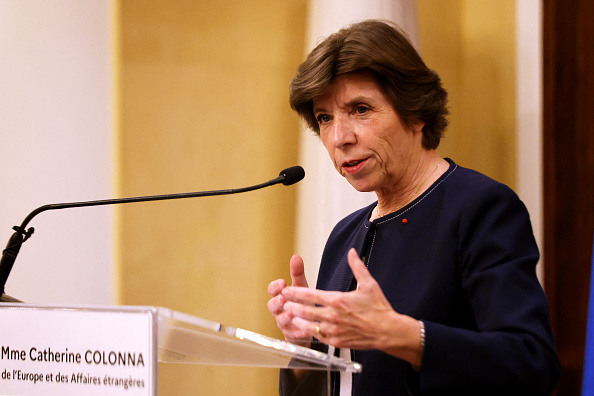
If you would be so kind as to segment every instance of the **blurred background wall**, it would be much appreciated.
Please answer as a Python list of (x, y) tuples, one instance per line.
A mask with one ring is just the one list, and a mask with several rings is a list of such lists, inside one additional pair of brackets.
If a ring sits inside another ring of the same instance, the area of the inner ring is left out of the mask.
[[(46, 203), (238, 187), (269, 180), (289, 165), (304, 164), (307, 179), (295, 186), (277, 186), (243, 195), (45, 213), (31, 223), (38, 231), (22, 248), (6, 292), (28, 302), (158, 305), (276, 337), (281, 337), (266, 307), (268, 282), (279, 277), (288, 278), (288, 261), (292, 253), (310, 254), (310, 284), (314, 284), (319, 251), (333, 223), (349, 211), (337, 208), (322, 226), (308, 223), (320, 211), (311, 205), (331, 194), (307, 184), (321, 170), (307, 165), (302, 126), (288, 106), (288, 82), (306, 52), (326, 31), (313, 23), (342, 24), (369, 16), (321, 11), (337, 2), (308, 0), (218, 0), (34, 1), (0, 0), (0, 186), (0, 239), (8, 241), (12, 228), (36, 207)], [(488, 0), (375, 1), (377, 17), (411, 8), (416, 41), (428, 65), (438, 71), (450, 93), (451, 123), (439, 153), (512, 186), (529, 202), (539, 188), (525, 188), (519, 173), (540, 171), (539, 156), (519, 168), (520, 158), (540, 152), (538, 144), (518, 146), (517, 141), (528, 129), (517, 127), (520, 116), (530, 126), (539, 120), (538, 108), (524, 111), (516, 100), (520, 35), (517, 25), (539, 17), (538, 1)], [(200, 394), (275, 395), (277, 370), (223, 367), (159, 365), (159, 386), (161, 395)], [(302, 235), (315, 232), (317, 236), (311, 245)], [(540, 215), (537, 203), (531, 207), (536, 222)], [(519, 3), (534, 5), (518, 13)], [(539, 84), (527, 87), (538, 95)]]
[[(115, 59), (112, 10), (110, 2), (69, 0), (51, 1), (30, 1), (0, 0), (0, 240), (3, 248), (12, 233), (12, 227), (21, 223), (28, 213), (43, 204), (109, 198), (115, 194), (116, 158), (114, 153), (115, 89), (112, 66)], [(86, 208), (42, 213), (29, 224), (36, 230), (32, 239), (23, 245), (6, 288), (8, 294), (28, 302), (83, 303), (115, 303), (116, 297), (113, 239), (113, 210), (109, 208)]]
[[(302, 57), (306, 7), (306, 1), (251, 0), (247, 2), (229, 1), (127, 1), (119, 2), (121, 103), (119, 144), (121, 148), (119, 193), (123, 196), (239, 187), (259, 183), (276, 177), (279, 171), (297, 163), (298, 122), (287, 104), (288, 82)], [(118, 229), (121, 293), (120, 303), (165, 306), (205, 318), (267, 334), (278, 336), (266, 307), (268, 282), (287, 275), (286, 263), (293, 251), (296, 186), (279, 185), (268, 189), (232, 196), (118, 207)], [(224, 367), (160, 365), (159, 381), (160, 395), (239, 394), (262, 395), (275, 393), (277, 370)]]

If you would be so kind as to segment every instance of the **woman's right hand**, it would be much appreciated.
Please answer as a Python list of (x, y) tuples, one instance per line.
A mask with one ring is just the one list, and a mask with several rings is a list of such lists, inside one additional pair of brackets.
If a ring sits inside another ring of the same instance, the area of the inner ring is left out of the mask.
[[(308, 341), (312, 339), (307, 332), (301, 330), (292, 324), (293, 315), (284, 310), (284, 305), (287, 301), (281, 292), (288, 285), (284, 279), (278, 279), (269, 283), (268, 292), (271, 297), (267, 304), (268, 309), (273, 315), (276, 321), (278, 327), (282, 332), (286, 340), (291, 342)], [(292, 286), (301, 287), (309, 287), (305, 276), (303, 259), (297, 255), (293, 255), (290, 261), (290, 274), (292, 282)]]

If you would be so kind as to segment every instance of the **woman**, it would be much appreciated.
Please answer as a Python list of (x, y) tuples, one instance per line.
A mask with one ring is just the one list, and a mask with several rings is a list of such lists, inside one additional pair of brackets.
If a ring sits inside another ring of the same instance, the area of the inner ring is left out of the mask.
[[(447, 95), (437, 75), (427, 67), (403, 34), (397, 28), (379, 21), (365, 21), (341, 30), (322, 41), (299, 67), (291, 85), (291, 105), (321, 139), (337, 171), (358, 191), (375, 191), (377, 202), (340, 220), (330, 236), (323, 255), (316, 289), (308, 289), (300, 256), (290, 258), (291, 288), (280, 278), (267, 287), (271, 296), (268, 305), (286, 339), (307, 342), (314, 338), (338, 348), (363, 365), (363, 372), (352, 377), (333, 375), (332, 394), (375, 395), (550, 395), (560, 374), (548, 317), (547, 301), (534, 273), (538, 255), (526, 208), (509, 188), (440, 156), (435, 152), (447, 123)], [(313, 373), (284, 371), (281, 377), (281, 393), (318, 386)]]

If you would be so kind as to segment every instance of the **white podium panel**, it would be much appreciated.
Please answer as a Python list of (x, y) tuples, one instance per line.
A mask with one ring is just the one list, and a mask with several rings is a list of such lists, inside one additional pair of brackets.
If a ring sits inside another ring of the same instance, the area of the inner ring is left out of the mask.
[(157, 360), (155, 356), (156, 346), (156, 308), (144, 307), (71, 307), (35, 306), (24, 304), (0, 304), (0, 394), (6, 395), (157, 395)]
[(302, 368), (314, 370), (360, 372), (361, 364), (245, 330), (232, 327), (160, 307), (50, 306), (0, 302), (0, 395), (139, 395), (155, 396), (157, 392), (157, 362), (268, 367), (275, 368)]

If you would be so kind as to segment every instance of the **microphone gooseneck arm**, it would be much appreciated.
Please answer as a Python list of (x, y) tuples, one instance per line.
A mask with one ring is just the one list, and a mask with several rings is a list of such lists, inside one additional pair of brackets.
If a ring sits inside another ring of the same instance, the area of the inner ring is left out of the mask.
[(295, 166), (281, 171), (278, 177), (261, 184), (236, 189), (216, 190), (185, 193), (169, 194), (101, 200), (51, 204), (44, 205), (32, 211), (23, 221), (20, 226), (12, 227), (16, 231), (10, 238), (5, 249), (3, 251), (0, 260), (0, 297), (4, 297), (4, 291), (5, 285), (21, 246), (34, 232), (33, 226), (27, 230), (26, 228), (30, 221), (38, 214), (45, 211), (69, 208), (97, 206), (128, 203), (178, 199), (210, 196), (227, 195), (246, 192), (255, 190), (281, 183), (285, 185), (290, 185), (302, 180), (305, 175), (303, 168), (299, 166)]

